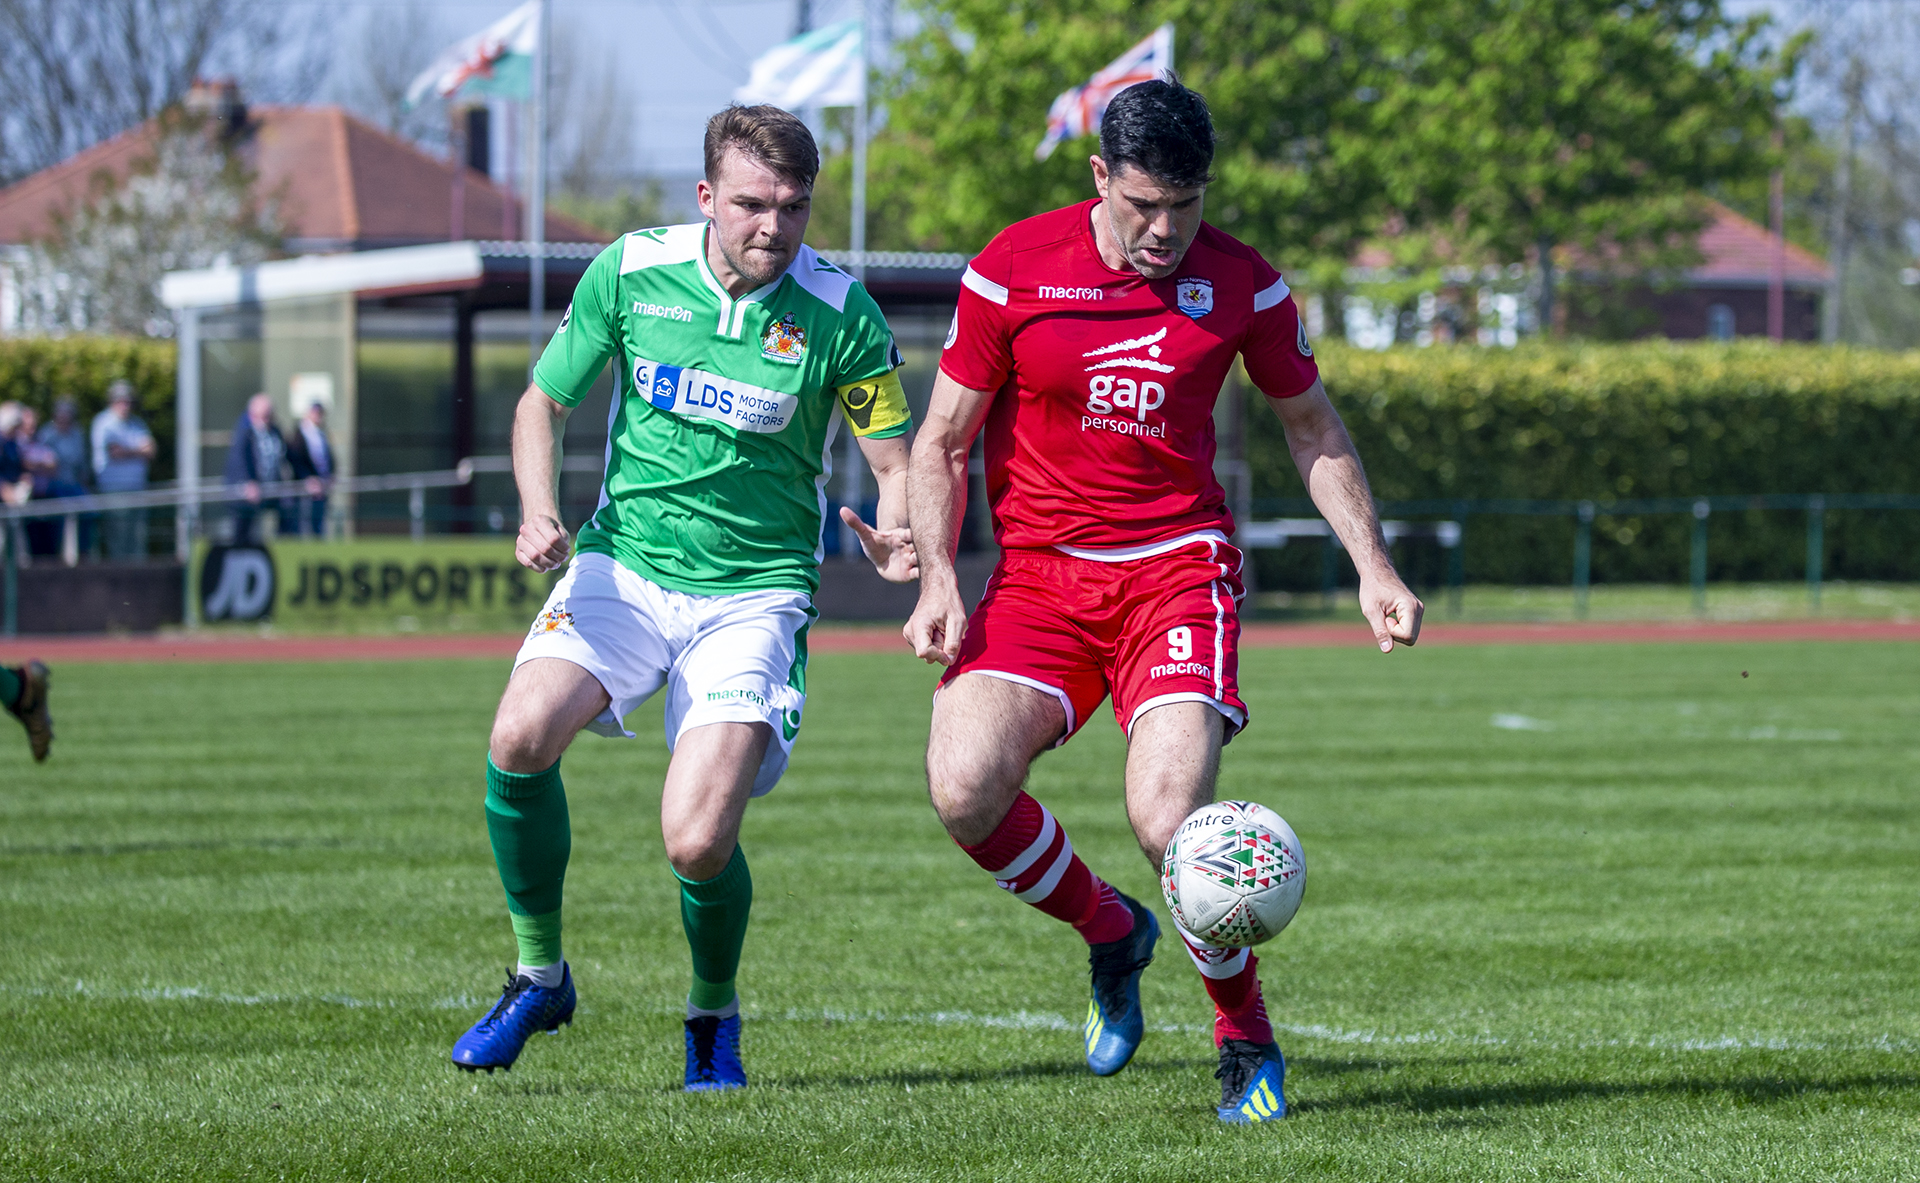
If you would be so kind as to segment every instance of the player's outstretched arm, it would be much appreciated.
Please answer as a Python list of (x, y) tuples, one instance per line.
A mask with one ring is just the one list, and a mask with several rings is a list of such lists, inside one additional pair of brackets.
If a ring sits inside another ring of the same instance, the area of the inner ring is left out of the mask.
[(965, 388), (942, 372), (936, 375), (926, 419), (913, 446), (907, 482), (908, 513), (920, 568), (920, 598), (903, 634), (918, 656), (931, 663), (951, 665), (958, 656), (967, 616), (953, 564), (959, 522), (965, 507), (968, 455), (994, 394)]
[(851, 507), (841, 507), (840, 517), (856, 534), (865, 552), (882, 577), (892, 582), (909, 582), (918, 578), (918, 562), (907, 515), (906, 489), (909, 460), (908, 442), (904, 435), (885, 439), (859, 438), (859, 445), (877, 480), (879, 491), (875, 525), (870, 528)]
[(1425, 607), (1398, 576), (1386, 547), (1361, 461), (1340, 417), (1332, 405), (1319, 378), (1305, 392), (1289, 398), (1268, 400), (1283, 426), (1291, 453), (1310, 495), (1353, 558), (1360, 577), (1360, 604), (1383, 653), (1392, 651), (1395, 642), (1411, 646), (1417, 641)]
[(515, 481), (521, 498), (522, 522), (516, 543), (516, 561), (537, 572), (548, 572), (567, 562), (572, 540), (559, 515), (558, 488), (565, 424), (571, 409), (553, 400), (536, 385), (530, 384), (517, 404), (511, 440)]

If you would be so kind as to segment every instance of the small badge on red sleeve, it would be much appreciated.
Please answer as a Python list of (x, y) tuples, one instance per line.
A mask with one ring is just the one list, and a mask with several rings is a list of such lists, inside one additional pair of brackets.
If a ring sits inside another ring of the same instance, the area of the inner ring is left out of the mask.
[(959, 313), (956, 309), (943, 345), (943, 350), (952, 348), (957, 341)]
[(1297, 341), (1297, 348), (1301, 355), (1309, 358), (1313, 357), (1313, 351), (1309, 341), (1303, 321), (1298, 321), (1297, 326), (1298, 330)]

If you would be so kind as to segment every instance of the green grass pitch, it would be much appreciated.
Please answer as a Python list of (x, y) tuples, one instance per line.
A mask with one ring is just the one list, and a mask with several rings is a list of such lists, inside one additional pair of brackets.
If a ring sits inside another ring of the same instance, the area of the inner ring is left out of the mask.
[[(468, 1076), (448, 1064), (449, 1044), (493, 997), (512, 946), (482, 824), (482, 747), (502, 664), (68, 666), (57, 670), (58, 743), (50, 765), (32, 767), (16, 734), (0, 735), (0, 1178), (650, 1179), (703, 1180), (1920, 1179), (1920, 648), (1909, 644), (1731, 645), (1250, 652), (1243, 671), (1254, 727), (1228, 749), (1221, 793), (1274, 805), (1302, 835), (1311, 879), (1299, 918), (1260, 958), (1296, 1116), (1268, 1127), (1220, 1128), (1203, 990), (1175, 944), (1143, 979), (1150, 1031), (1132, 1067), (1109, 1081), (1085, 1073), (1073, 1027), (1085, 1008), (1085, 952), (1071, 933), (1001, 893), (947, 841), (925, 803), (919, 768), (932, 675), (905, 656), (816, 656), (806, 728), (787, 781), (749, 811), (744, 837), (758, 892), (742, 975), (751, 1089), (733, 1095), (681, 1095), (679, 1014), (688, 965), (656, 823), (664, 754), (656, 708), (632, 720), (639, 742), (582, 737), (565, 764), (575, 832), (566, 934), (583, 1001), (572, 1028), (534, 1041), (512, 1074)], [(1032, 782), (1097, 870), (1158, 907), (1155, 877), (1126, 830), (1117, 792), (1124, 747), (1105, 713), (1068, 748), (1040, 760)]]

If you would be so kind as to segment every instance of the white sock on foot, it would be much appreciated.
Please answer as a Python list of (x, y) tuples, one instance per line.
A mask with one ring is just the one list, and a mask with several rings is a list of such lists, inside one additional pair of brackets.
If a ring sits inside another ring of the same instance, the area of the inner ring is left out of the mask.
[(724, 1019), (738, 1014), (740, 1008), (738, 995), (724, 1007), (717, 1009), (705, 1009), (696, 1007), (689, 1001), (686, 1008), (686, 1017), (690, 1019), (706, 1016), (711, 1016)]
[(559, 987), (563, 979), (565, 963), (563, 961), (544, 966), (530, 966), (523, 963), (517, 966), (517, 975), (527, 977), (540, 987), (550, 989)]

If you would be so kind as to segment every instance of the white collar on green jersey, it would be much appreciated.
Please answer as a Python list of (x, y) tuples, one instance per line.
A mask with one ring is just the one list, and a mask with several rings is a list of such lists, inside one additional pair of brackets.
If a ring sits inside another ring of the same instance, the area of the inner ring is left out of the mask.
[(789, 277), (809, 293), (838, 312), (843, 312), (847, 296), (855, 281), (851, 276), (820, 257), (811, 247), (802, 244), (788, 269), (769, 283), (734, 300), (712, 273), (706, 259), (705, 238), (709, 223), (701, 222), (633, 232), (627, 235), (622, 248), (621, 274), (656, 266), (694, 263), (698, 274), (718, 303), (716, 334), (736, 338), (741, 334), (746, 306), (764, 301)]

